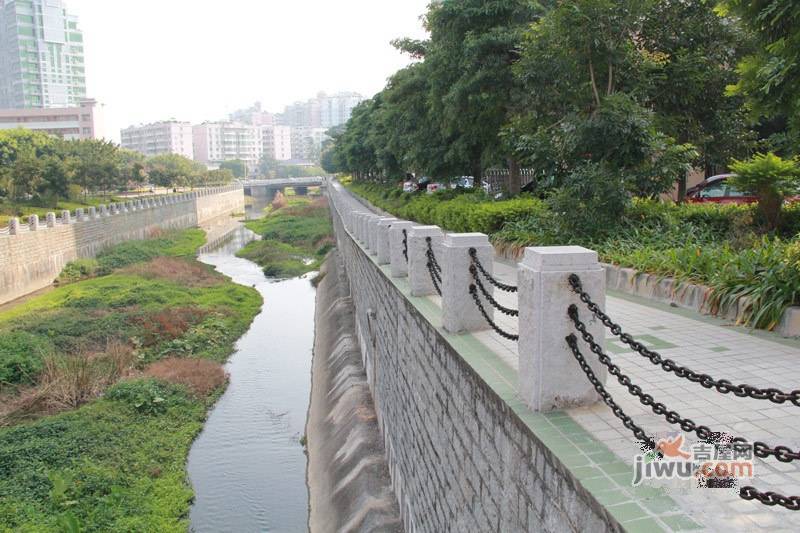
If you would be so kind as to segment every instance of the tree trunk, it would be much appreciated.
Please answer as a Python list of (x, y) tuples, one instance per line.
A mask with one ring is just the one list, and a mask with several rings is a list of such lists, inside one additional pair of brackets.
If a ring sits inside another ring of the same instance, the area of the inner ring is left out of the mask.
[(508, 158), (509, 177), (508, 192), (510, 196), (515, 196), (521, 193), (521, 180), (519, 164), (514, 158)]
[(678, 184), (677, 199), (678, 203), (682, 203), (685, 201), (687, 188), (687, 175), (685, 174), (678, 179), (677, 184)]

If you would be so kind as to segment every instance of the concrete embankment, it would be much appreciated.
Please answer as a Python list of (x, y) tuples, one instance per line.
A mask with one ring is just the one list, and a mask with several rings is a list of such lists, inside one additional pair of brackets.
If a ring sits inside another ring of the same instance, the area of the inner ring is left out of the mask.
[(322, 270), (324, 277), (318, 288), (317, 299), (311, 399), (306, 429), (308, 454), (308, 475), (310, 498), (309, 528), (312, 532), (355, 531), (403, 531), (397, 500), (392, 490), (382, 437), (355, 334), (353, 307), (347, 279), (343, 272), (339, 255), (335, 252), (329, 256)]

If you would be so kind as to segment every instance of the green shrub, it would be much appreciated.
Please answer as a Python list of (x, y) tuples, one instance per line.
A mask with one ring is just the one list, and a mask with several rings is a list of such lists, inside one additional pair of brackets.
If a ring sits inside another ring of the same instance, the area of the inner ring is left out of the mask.
[(163, 414), (171, 407), (185, 403), (188, 395), (183, 387), (153, 379), (138, 379), (134, 380), (123, 381), (108, 389), (105, 395), (109, 400), (125, 403), (130, 406), (136, 411), (143, 414), (152, 415)]
[(33, 384), (43, 368), (43, 357), (52, 351), (52, 346), (43, 338), (24, 331), (15, 331), (11, 332), (0, 332), (0, 388), (4, 384)]
[(64, 268), (57, 279), (57, 283), (61, 284), (74, 282), (91, 277), (95, 276), (98, 271), (100, 266), (98, 261), (95, 259), (78, 259), (68, 263)]

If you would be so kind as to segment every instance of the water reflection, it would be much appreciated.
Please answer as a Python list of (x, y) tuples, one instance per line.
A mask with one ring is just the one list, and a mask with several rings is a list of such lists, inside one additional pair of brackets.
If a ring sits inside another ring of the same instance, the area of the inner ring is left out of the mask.
[(303, 433), (309, 400), (311, 355), (313, 340), (315, 292), (306, 277), (276, 282), (266, 279), (258, 265), (233, 255), (248, 236), (244, 233), (241, 239), (235, 238), (213, 252), (201, 255), (200, 260), (212, 265), (238, 283), (254, 287), (263, 295), (265, 304), (249, 330), (238, 342), (236, 351), (226, 367), (230, 375), (230, 386), (211, 413), (203, 431), (191, 449), (188, 466), (190, 478), (196, 493), (196, 500), (191, 512), (192, 531), (207, 532), (306, 531), (308, 515), (308, 496), (305, 477), (306, 459), (299, 441)]

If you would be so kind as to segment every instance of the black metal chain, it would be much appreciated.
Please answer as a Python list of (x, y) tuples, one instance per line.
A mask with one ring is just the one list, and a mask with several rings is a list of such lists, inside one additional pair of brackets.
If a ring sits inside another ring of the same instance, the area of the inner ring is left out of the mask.
[[(571, 333), (566, 340), (573, 354), (592, 385), (606, 404), (611, 408), (614, 415), (623, 421), (623, 425), (632, 432), (637, 439), (645, 444), (649, 449), (655, 450), (655, 441), (645, 433), (643, 429), (634, 422), (616, 403), (613, 398), (598, 379), (578, 348), (577, 337)], [(773, 492), (762, 492), (751, 486), (740, 487), (739, 497), (746, 500), (757, 500), (764, 505), (771, 506), (779, 505), (790, 510), (800, 510), (800, 496), (786, 496)]]
[(566, 340), (576, 360), (595, 390), (600, 396), (603, 401), (612, 411), (615, 416), (622, 421), (623, 425), (633, 433), (637, 440), (645, 444), (648, 449), (655, 450), (656, 446), (655, 440), (651, 437), (627, 415), (621, 407), (616, 403), (611, 395), (597, 377), (578, 347), (577, 338), (574, 334), (570, 334)]
[(433, 264), (429, 259), (426, 264), (428, 270), (430, 275), (433, 286), (437, 293), (441, 296), (442, 294), (441, 288), (440, 286), (441, 280), (438, 276), (438, 274), (433, 266)]
[[(593, 335), (588, 331), (586, 325), (580, 320), (577, 307), (573, 304), (569, 306), (568, 315), (573, 322), (576, 329), (602, 364), (606, 367), (611, 375), (616, 377), (619, 383), (625, 387), (631, 395), (636, 396), (643, 405), (650, 407), (653, 413), (662, 417), (671, 424), (680, 426), (682, 430), (688, 433), (694, 433), (702, 440), (709, 440), (715, 433), (720, 434), (703, 425), (699, 425), (691, 419), (682, 417), (675, 410), (668, 410), (665, 404), (655, 401), (651, 395), (642, 392), (641, 387), (633, 383), (629, 376), (623, 373), (618, 365), (614, 364), (609, 356), (595, 340)], [(774, 457), (779, 461), (787, 463), (800, 459), (800, 452), (793, 450), (789, 447), (780, 445), (773, 448), (761, 441), (754, 441), (753, 446), (754, 455), (761, 458)], [(734, 446), (738, 444), (747, 444), (748, 440), (741, 437), (735, 437), (730, 440)]]
[(427, 249), (426, 253), (434, 268), (437, 272), (441, 273), (442, 270), (435, 256), (432, 243), (432, 237), (426, 237)]
[(407, 230), (403, 228), (402, 232), (403, 236), (403, 242), (402, 240), (403, 248), (403, 255), (405, 259), (406, 262), (408, 262), (408, 240)]
[(512, 334), (505, 331), (490, 318), (483, 305), (478, 294), (478, 290), (475, 284), (471, 284), (469, 290), (469, 291), (472, 296), (474, 301), (483, 317), (492, 328), (496, 332), (501, 336), (509, 340), (515, 341), (519, 341), (519, 335)]
[(469, 253), (472, 263), (490, 284), (503, 291), (515, 293), (518, 291), (518, 287), (502, 283), (488, 273), (478, 258), (476, 248), (470, 248)]
[(496, 301), (491, 294), (489, 294), (479, 277), (475, 264), (469, 266), (469, 270), (476, 285), (487, 301), (496, 309), (502, 313), (514, 317), (519, 317), (519, 311), (514, 309), (508, 308), (503, 306)]
[(580, 279), (575, 273), (569, 276), (569, 283), (574, 292), (579, 295), (580, 299), (587, 307), (613, 334), (639, 354), (649, 360), (653, 365), (660, 366), (664, 371), (672, 373), (679, 377), (698, 384), (707, 389), (713, 389), (722, 394), (732, 393), (738, 397), (747, 397), (759, 400), (768, 400), (777, 404), (782, 404), (789, 401), (800, 408), (800, 390), (795, 390), (790, 393), (782, 391), (776, 388), (767, 388), (763, 389), (745, 384), (734, 385), (730, 380), (714, 378), (708, 374), (698, 373), (685, 366), (681, 366), (671, 359), (665, 359), (658, 353), (649, 349), (622, 330), (621, 326), (613, 322), (599, 307), (583, 289)]

